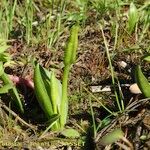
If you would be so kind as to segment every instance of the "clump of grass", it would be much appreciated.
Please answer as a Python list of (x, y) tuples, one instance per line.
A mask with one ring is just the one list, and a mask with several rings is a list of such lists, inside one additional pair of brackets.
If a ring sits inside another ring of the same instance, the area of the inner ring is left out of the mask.
[(26, 34), (26, 38), (27, 44), (29, 44), (32, 38), (33, 34), (33, 29), (32, 25), (33, 21), (33, 17), (34, 9), (33, 11), (34, 6), (33, 5), (33, 1), (31, 0), (26, 0), (25, 3), (25, 20)]

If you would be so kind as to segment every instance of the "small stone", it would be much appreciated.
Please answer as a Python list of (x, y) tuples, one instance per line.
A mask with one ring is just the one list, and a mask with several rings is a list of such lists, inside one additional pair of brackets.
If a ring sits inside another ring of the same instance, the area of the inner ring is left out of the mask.
[(137, 84), (135, 83), (133, 84), (129, 87), (130, 92), (134, 94), (141, 94), (142, 93)]
[(127, 63), (124, 61), (119, 61), (118, 63), (120, 67), (125, 68), (127, 67)]

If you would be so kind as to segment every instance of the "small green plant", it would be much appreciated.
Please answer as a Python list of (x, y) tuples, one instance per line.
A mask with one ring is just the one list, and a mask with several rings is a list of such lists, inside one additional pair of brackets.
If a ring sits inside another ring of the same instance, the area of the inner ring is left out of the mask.
[(47, 118), (49, 120), (53, 119), (53, 121), (50, 121), (50, 126), (52, 126), (52, 129), (55, 130), (63, 129), (67, 119), (68, 113), (68, 102), (67, 93), (68, 77), (71, 66), (75, 61), (76, 59), (76, 52), (78, 44), (78, 33), (79, 27), (78, 25), (74, 25), (71, 29), (70, 37), (65, 50), (64, 63), (64, 70), (62, 84), (61, 83), (55, 76), (54, 72), (53, 71), (49, 72), (49, 71), (42, 67), (37, 63), (35, 67), (34, 76), (35, 91), (37, 99)]
[(5, 52), (8, 47), (6, 43), (6, 41), (5, 43), (2, 39), (0, 42), (0, 78), (3, 82), (3, 84), (1, 88), (0, 89), (0, 94), (9, 93), (10, 93), (10, 95), (12, 99), (12, 100), (16, 105), (19, 111), (22, 113), (24, 112), (23, 105), (18, 93), (17, 90), (12, 82), (9, 78), (7, 74), (4, 71), (4, 66), (5, 64), (10, 62), (10, 55), (6, 52)]
[(104, 136), (100, 141), (101, 144), (104, 145), (108, 145), (113, 143), (124, 137), (124, 134), (122, 130), (118, 128), (119, 129), (116, 129)]
[[(135, 69), (135, 77), (137, 84), (139, 87), (141, 91), (145, 97), (150, 98), (150, 85), (147, 79), (143, 73), (139, 64)], [(147, 55), (143, 57), (143, 60), (150, 62), (150, 55)]]
[(130, 4), (130, 6), (128, 14), (128, 30), (130, 34), (134, 31), (136, 24), (138, 21), (138, 11), (136, 7), (133, 2)]
[[(115, 129), (106, 135), (101, 138), (99, 142), (104, 146), (113, 144), (113, 143), (117, 144), (120, 148), (127, 150), (128, 149), (133, 150), (133, 146), (131, 142), (130, 144), (130, 140), (129, 142), (124, 135), (123, 131), (121, 129), (117, 128)], [(125, 143), (123, 144), (120, 142), (118, 141), (121, 141)]]

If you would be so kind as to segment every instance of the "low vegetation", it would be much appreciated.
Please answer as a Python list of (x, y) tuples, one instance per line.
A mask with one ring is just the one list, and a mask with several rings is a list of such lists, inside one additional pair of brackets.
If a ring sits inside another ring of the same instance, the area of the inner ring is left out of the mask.
[(150, 96), (149, 74), (150, 46), (150, 2), (147, 0), (140, 1), (126, 0), (64, 0), (4, 0), (0, 2), (0, 94), (0, 147), (4, 149), (76, 149), (122, 149), (127, 150), (150, 149), (150, 109), (149, 111), (150, 104), (149, 100)]

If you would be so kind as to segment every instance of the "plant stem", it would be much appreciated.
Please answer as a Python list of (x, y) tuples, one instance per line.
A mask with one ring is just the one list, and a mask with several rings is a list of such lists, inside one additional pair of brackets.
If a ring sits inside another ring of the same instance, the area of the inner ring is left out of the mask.
[(61, 114), (60, 118), (60, 122), (61, 128), (63, 128), (66, 122), (68, 110), (68, 103), (67, 92), (68, 78), (69, 73), (71, 66), (72, 65), (66, 65), (64, 68), (63, 78), (62, 83), (62, 99), (61, 103), (60, 116)]
[(100, 24), (100, 30), (101, 28), (102, 36), (104, 41), (105, 49), (106, 47), (106, 52), (110, 67), (112, 78), (112, 84), (114, 88), (114, 91), (116, 99), (117, 104), (120, 112), (122, 112), (121, 106), (119, 100), (117, 92), (115, 87), (115, 83), (114, 70), (113, 69), (111, 60), (108, 47), (107, 41), (104, 34), (102, 26)]
[(89, 98), (90, 106), (91, 113), (92, 117), (93, 127), (93, 134), (94, 140), (96, 138), (97, 130), (96, 129), (96, 125), (95, 121), (93, 108), (92, 105), (91, 98)]

